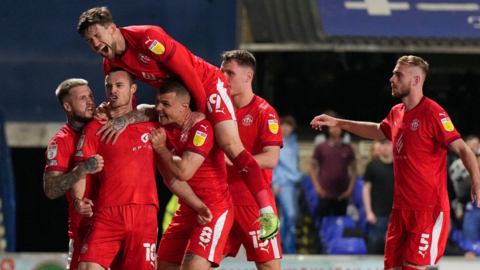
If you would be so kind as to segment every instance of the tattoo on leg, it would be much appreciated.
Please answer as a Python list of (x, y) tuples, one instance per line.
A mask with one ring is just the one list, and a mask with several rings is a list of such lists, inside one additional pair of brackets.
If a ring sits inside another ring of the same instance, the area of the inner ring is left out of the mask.
[(184, 263), (188, 263), (192, 261), (195, 256), (195, 254), (191, 253), (187, 253), (184, 255), (183, 262)]
[(98, 161), (95, 157), (91, 157), (85, 161), (85, 163), (86, 167), (89, 172), (92, 172), (98, 169)]

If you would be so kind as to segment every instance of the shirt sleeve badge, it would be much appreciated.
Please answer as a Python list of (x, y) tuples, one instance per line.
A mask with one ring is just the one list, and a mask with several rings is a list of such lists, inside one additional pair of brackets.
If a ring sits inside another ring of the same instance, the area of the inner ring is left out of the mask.
[(277, 134), (279, 129), (278, 120), (276, 119), (272, 119), (268, 120), (269, 129), (273, 134)]
[(160, 55), (164, 53), (165, 52), (165, 48), (163, 44), (162, 44), (156, 40), (154, 40), (152, 44), (149, 47), (150, 50), (154, 53), (158, 55)]
[(454, 130), (454, 128), (453, 123), (452, 123), (450, 118), (448, 117), (446, 118), (442, 118), (441, 121), (443, 126), (446, 131), (450, 132)]
[(206, 139), (207, 135), (206, 133), (200, 131), (196, 131), (193, 142), (195, 146), (202, 146), (204, 143)]
[(57, 153), (57, 149), (58, 147), (56, 143), (53, 144), (48, 147), (48, 149), (47, 156), (50, 160), (56, 157)]

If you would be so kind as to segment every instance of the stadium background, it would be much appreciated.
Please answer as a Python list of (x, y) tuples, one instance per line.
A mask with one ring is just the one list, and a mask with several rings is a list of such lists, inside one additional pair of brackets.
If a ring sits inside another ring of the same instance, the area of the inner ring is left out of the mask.
[[(42, 177), (46, 144), (66, 119), (54, 95), (54, 91), (60, 82), (70, 77), (80, 77), (88, 80), (98, 104), (104, 100), (104, 77), (101, 70), (102, 59), (92, 51), (76, 32), (79, 14), (92, 7), (105, 5), (109, 7), (117, 26), (148, 24), (161, 26), (168, 34), (191, 50), (196, 55), (217, 66), (221, 63), (220, 55), (223, 51), (240, 48), (252, 51), (258, 59), (254, 89), (257, 94), (267, 99), (280, 114), (292, 114), (298, 121), (304, 159), (308, 159), (315, 132), (307, 125), (313, 117), (330, 108), (350, 119), (380, 122), (398, 100), (391, 99), (389, 79), (396, 60), (401, 55), (414, 54), (425, 58), (431, 65), (425, 88), (425, 94), (436, 101), (448, 111), (461, 134), (480, 134), (480, 67), (480, 28), (476, 27), (480, 10), (420, 13), (418, 3), (473, 3), (479, 5), (480, 1), (413, 0), (397, 1), (380, 0), (375, 3), (400, 2), (408, 4), (409, 10), (390, 10), (390, 15), (376, 14), (367, 7), (356, 9), (345, 9), (346, 2), (365, 2), (361, 0), (348, 1), (330, 0), (259, 0), (225, 1), (218, 0), (136, 1), (64, 1), (52, 0), (38, 1), (5, 1), (0, 12), (0, 71), (2, 82), (0, 93), (0, 109), (6, 127), (0, 130), (1, 139), (7, 141), (9, 148), (3, 143), (0, 154), (2, 160), (0, 194), (2, 199), (3, 225), (7, 230), (3, 236), (7, 241), (6, 252), (66, 252), (67, 211), (65, 197), (50, 202), (43, 194)], [(152, 103), (155, 92), (150, 86), (140, 83), (137, 95), (139, 102)], [(164, 205), (169, 198), (169, 192), (159, 188), (160, 197)], [(8, 177), (8, 152), (10, 152), (13, 178)], [(7, 213), (16, 213), (14, 229), (8, 230), (12, 215)], [(360, 139), (353, 137), (355, 143)]]

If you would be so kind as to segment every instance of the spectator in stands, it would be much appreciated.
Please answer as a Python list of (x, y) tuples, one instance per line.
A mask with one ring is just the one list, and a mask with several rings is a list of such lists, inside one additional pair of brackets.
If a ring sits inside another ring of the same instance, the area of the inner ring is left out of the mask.
[(374, 159), (368, 164), (364, 175), (363, 198), (367, 221), (369, 225), (368, 244), (368, 250), (369, 254), (383, 254), (385, 248), (386, 234), (393, 205), (394, 185), (395, 180), (394, 176), (392, 143), (385, 138), (380, 140), (375, 140), (372, 145), (379, 145), (379, 154), (378, 159)]
[[(314, 137), (314, 147), (318, 146), (318, 145), (327, 141), (327, 139), (326, 134), (322, 133), (321, 133)], [(342, 142), (346, 144), (350, 144), (351, 140), (350, 134), (347, 132), (343, 132), (342, 135), (342, 139), (341, 137)], [(340, 117), (340, 115), (335, 111), (331, 110), (327, 110), (322, 113), (336, 118)]]
[(280, 151), (279, 161), (277, 165), (273, 170), (273, 179), (272, 186), (273, 192), (283, 211), (281, 218), (282, 229), (280, 232), (281, 236), (282, 250), (284, 254), (294, 254), (296, 250), (295, 242), (296, 224), (299, 210), (298, 207), (298, 185), (303, 177), (298, 165), (299, 157), (299, 148), (296, 134), (293, 133), (296, 127), (296, 121), (292, 116), (289, 115), (280, 117), (280, 121), (283, 138), (283, 147)]
[(379, 158), (380, 152), (381, 144), (379, 140), (374, 140), (371, 146), (370, 157), (372, 160), (375, 159)]
[(337, 216), (346, 215), (346, 211), (349, 200), (353, 192), (357, 176), (356, 163), (354, 151), (350, 145), (341, 141), (343, 130), (338, 127), (325, 127), (327, 141), (316, 146), (314, 152), (310, 169), (310, 175), (312, 183), (319, 197), (319, 203), (317, 209), (317, 214), (321, 220), (325, 216), (330, 215)]

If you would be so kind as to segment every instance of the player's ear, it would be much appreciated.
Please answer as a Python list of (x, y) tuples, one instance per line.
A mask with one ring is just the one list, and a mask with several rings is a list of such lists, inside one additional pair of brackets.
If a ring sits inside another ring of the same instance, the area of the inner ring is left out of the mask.
[(414, 76), (413, 79), (413, 86), (416, 86), (420, 84), (421, 80), (420, 74), (419, 76), (418, 74)]
[(133, 85), (132, 83), (131, 90), (133, 91), (132, 94), (136, 92), (137, 88), (138, 87), (136, 83), (134, 83)]
[(70, 112), (72, 111), (72, 107), (71, 106), (68, 102), (64, 102), (63, 104), (64, 110)]
[(245, 82), (251, 82), (253, 79), (253, 72), (249, 70), (246, 75), (247, 75), (247, 81)]
[(117, 28), (115, 24), (114, 23), (110, 23), (110, 25), (108, 27), (112, 35), (113, 34), (116, 32)]

